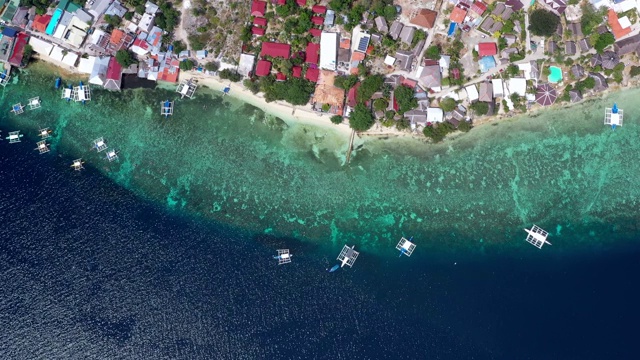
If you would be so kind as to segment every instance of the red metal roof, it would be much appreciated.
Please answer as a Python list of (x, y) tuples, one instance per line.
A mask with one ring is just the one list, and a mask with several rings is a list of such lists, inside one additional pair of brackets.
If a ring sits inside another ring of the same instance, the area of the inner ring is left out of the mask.
[(481, 15), (485, 12), (487, 8), (485, 4), (483, 2), (479, 1), (475, 1), (472, 5), (470, 9), (474, 12), (479, 15)]
[(279, 80), (283, 81), (286, 80), (286, 75), (284, 73), (280, 72), (279, 71), (276, 75), (276, 79)]
[(357, 103), (356, 100), (358, 88), (359, 88), (361, 84), (362, 83), (358, 82), (348, 91), (347, 96), (347, 104), (351, 107), (355, 107)]
[(298, 78), (300, 78), (301, 77), (302, 69), (300, 66), (293, 66), (292, 69), (292, 76)]
[(108, 67), (106, 75), (106, 78), (112, 80), (120, 81), (122, 76), (122, 67), (117, 61), (115, 57), (111, 57), (109, 61)]
[(266, 60), (259, 60), (256, 67), (256, 73), (255, 71), (256, 76), (266, 76), (270, 74), (271, 68), (271, 62)]
[(261, 26), (266, 26), (267, 24), (267, 19), (262, 17), (255, 17), (253, 21), (253, 24)]
[(264, 35), (265, 33), (265, 28), (255, 27), (256, 26), (252, 27), (251, 31), (253, 35)]
[(312, 36), (316, 37), (320, 37), (322, 32), (322, 30), (315, 28), (313, 28), (309, 31)]
[(52, 15), (36, 15), (33, 22), (32, 27), (35, 30), (41, 32), (45, 32), (46, 28), (50, 21), (52, 17)]
[(24, 52), (24, 48), (27, 43), (29, 36), (25, 33), (21, 32), (17, 35), (11, 56), (9, 59), (9, 64), (20, 67), (21, 65)]
[(288, 59), (290, 56), (290, 45), (281, 43), (267, 42), (263, 42), (261, 51), (260, 56), (282, 57)]
[(308, 43), (307, 47), (306, 48), (306, 54), (305, 61), (306, 63), (317, 64), (319, 60), (319, 55), (320, 45), (318, 44), (312, 43)]
[(317, 82), (319, 75), (319, 69), (309, 68), (308, 68), (306, 72), (305, 77), (306, 79), (313, 82)]
[(326, 11), (327, 10), (325, 6), (318, 5), (314, 5), (312, 8), (313, 13), (324, 14)]
[(296, 3), (300, 6), (306, 6), (307, 2), (306, 0), (296, 0)]
[(324, 22), (324, 18), (319, 16), (313, 16), (311, 19), (312, 23), (316, 25), (322, 25)]
[(479, 56), (487, 56), (496, 55), (497, 53), (497, 48), (496, 43), (490, 42), (484, 42), (478, 44), (478, 52)]
[(451, 70), (451, 74), (453, 78), (453, 79), (457, 80), (460, 79), (460, 72), (458, 68), (454, 68)]
[(135, 46), (139, 47), (144, 50), (149, 50), (149, 44), (145, 41), (141, 39), (137, 38), (133, 43), (132, 45)]
[(286, 0), (277, 0), (277, 4), (280, 5), (284, 5), (286, 4)]
[(264, 17), (267, 3), (263, 1), (255, 0), (253, 0), (252, 6), (251, 9), (251, 16), (259, 16)]

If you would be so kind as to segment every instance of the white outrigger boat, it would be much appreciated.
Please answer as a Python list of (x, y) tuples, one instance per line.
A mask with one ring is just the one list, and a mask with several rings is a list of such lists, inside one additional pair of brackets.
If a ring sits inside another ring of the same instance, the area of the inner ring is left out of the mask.
[(37, 143), (37, 148), (34, 150), (38, 150), (40, 154), (48, 153), (50, 150), (46, 142), (46, 140), (42, 140), (38, 142)]
[(547, 241), (548, 232), (534, 224), (531, 229), (524, 229), (528, 235), (525, 240), (539, 249), (541, 249), (544, 244), (553, 245)]
[(82, 158), (80, 158), (73, 161), (71, 166), (74, 170), (79, 171), (85, 168), (83, 166), (84, 162), (83, 160), (82, 162)]
[(22, 134), (20, 134), (20, 131), (14, 131), (7, 133), (10, 135), (5, 139), (9, 140), (9, 143), (17, 143), (21, 142)]
[(360, 252), (354, 251), (355, 245), (350, 247), (345, 244), (343, 248), (336, 259), (341, 263), (335, 265), (327, 271), (333, 272), (345, 266), (352, 267), (356, 260)]
[(107, 150), (106, 159), (110, 162), (114, 162), (112, 161), (118, 160), (118, 152), (115, 150), (109, 150), (108, 152)]
[(278, 248), (277, 253), (279, 255), (273, 256), (273, 258), (278, 260), (278, 265), (286, 264), (291, 262), (291, 257), (294, 255), (290, 254), (289, 249), (279, 249)]
[(411, 240), (413, 240), (413, 237), (407, 240), (406, 238), (402, 237), (398, 244), (397, 243), (396, 249), (400, 251), (400, 258), (403, 254), (410, 258), (416, 246)]

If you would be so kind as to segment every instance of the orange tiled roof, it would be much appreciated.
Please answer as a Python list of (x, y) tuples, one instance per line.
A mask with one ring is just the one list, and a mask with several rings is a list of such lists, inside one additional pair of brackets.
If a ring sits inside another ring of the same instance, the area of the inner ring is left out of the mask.
[(613, 36), (617, 39), (621, 38), (627, 35), (631, 32), (631, 26), (623, 29), (619, 22), (618, 15), (613, 9), (609, 9), (608, 16), (608, 22), (612, 30)]
[(350, 39), (342, 39), (340, 43), (340, 48), (345, 49), (349, 49), (351, 44)]
[(122, 40), (125, 34), (124, 31), (123, 31), (119, 29), (114, 29), (111, 34), (110, 41), (111, 43), (116, 44), (120, 43)]
[(459, 24), (463, 23), (467, 13), (467, 10), (464, 9), (457, 6), (456, 6), (452, 12), (451, 11), (450, 18), (451, 22), (455, 22)]
[(359, 52), (353, 52), (351, 59), (351, 61), (359, 61), (364, 60), (366, 56), (365, 53)]

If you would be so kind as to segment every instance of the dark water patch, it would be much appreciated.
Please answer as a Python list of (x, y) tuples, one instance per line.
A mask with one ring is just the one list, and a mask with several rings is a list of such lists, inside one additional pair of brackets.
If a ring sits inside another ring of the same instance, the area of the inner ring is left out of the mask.
[(150, 89), (155, 89), (157, 85), (157, 82), (143, 78), (138, 77), (137, 74), (125, 74), (122, 78), (121, 89), (125, 90), (128, 89), (137, 89), (141, 88)]

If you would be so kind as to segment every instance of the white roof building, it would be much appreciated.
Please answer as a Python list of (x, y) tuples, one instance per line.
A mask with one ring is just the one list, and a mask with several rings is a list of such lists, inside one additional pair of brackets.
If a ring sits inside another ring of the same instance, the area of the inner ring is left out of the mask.
[(65, 34), (67, 29), (71, 22), (74, 16), (70, 13), (65, 11), (61, 17), (59, 22), (53, 35), (55, 38), (62, 39)]
[(66, 42), (71, 45), (75, 47), (80, 47), (84, 41), (87, 35), (87, 30), (90, 26), (85, 22), (81, 20), (77, 17), (73, 17), (65, 35), (64, 36)]
[(320, 68), (335, 71), (336, 69), (337, 52), (338, 46), (338, 33), (322, 32), (320, 40), (320, 55), (319, 66)]
[(252, 71), (254, 64), (255, 60), (255, 56), (253, 55), (246, 54), (242, 53), (240, 57), (239, 65), (237, 71), (240, 74), (244, 76), (248, 76), (248, 74)]
[(503, 80), (501, 79), (492, 79), (493, 93), (495, 98), (496, 97), (504, 97), (504, 91)]
[[(623, 1), (611, 1), (607, 5), (607, 1), (600, 1), (592, 4), (597, 8), (608, 5), (617, 13), (623, 13), (630, 10), (635, 8), (637, 9), (640, 4), (635, 0), (625, 0)], [(622, 23), (622, 17), (618, 20), (624, 29), (625, 27)]]
[(470, 102), (475, 101), (479, 99), (479, 94), (476, 85), (470, 85), (466, 87), (465, 88), (465, 89), (467, 93), (467, 97)]
[(149, 1), (147, 1), (145, 5), (145, 13), (152, 14), (154, 14), (158, 12), (159, 8), (157, 5)]
[(395, 58), (389, 55), (386, 55), (384, 62), (384, 64), (385, 64), (389, 66), (393, 66), (396, 60)]
[(89, 56), (88, 58), (81, 58), (78, 67), (78, 71), (85, 74), (91, 74), (92, 71), (97, 57), (93, 56)]
[(508, 80), (507, 87), (509, 95), (516, 93), (517, 94), (521, 96), (525, 96), (526, 94), (527, 83), (525, 78), (512, 78)]
[(63, 51), (65, 51), (62, 47), (55, 45), (52, 50), (49, 56), (54, 60), (62, 62), (62, 60), (64, 56)]
[(138, 24), (138, 27), (141, 31), (146, 32), (150, 32), (154, 25), (155, 13), (151, 14), (149, 13), (145, 13), (142, 17)]
[(89, 13), (95, 18), (97, 18), (103, 14), (107, 9), (109, 6), (111, 2), (111, 0), (94, 0), (94, 2), (87, 8)]
[(35, 52), (42, 55), (49, 56), (54, 46), (54, 45), (50, 43), (35, 37), (30, 37), (29, 40), (29, 45), (31, 45), (34, 51)]
[(622, 16), (624, 17), (619, 18), (619, 23), (623, 30), (631, 26), (632, 25), (630, 19), (626, 16)]
[(75, 67), (76, 62), (79, 56), (75, 53), (73, 52), (69, 52), (63, 57), (62, 62), (66, 65), (67, 65), (71, 67)]
[(528, 80), (532, 79), (531, 73), (532, 69), (531, 65), (529, 62), (525, 62), (527, 63), (517, 64), (519, 70), (524, 72), (525, 79)]
[(439, 66), (441, 67), (441, 71), (444, 72), (444, 70), (449, 68), (450, 62), (450, 56), (448, 55), (441, 55), (439, 61)]
[(107, 57), (96, 57), (94, 62), (92, 71), (89, 78), (89, 83), (98, 85), (103, 86), (106, 81), (106, 76), (108, 68), (110, 57), (106, 56)]
[(427, 122), (434, 123), (439, 123), (443, 122), (444, 118), (444, 113), (442, 109), (440, 108), (429, 107), (428, 109), (427, 107)]
[(99, 29), (96, 28), (92, 34), (91, 33), (90, 43), (93, 44), (98, 45), (99, 43), (100, 38), (107, 35), (103, 30)]

